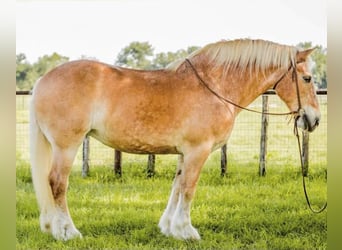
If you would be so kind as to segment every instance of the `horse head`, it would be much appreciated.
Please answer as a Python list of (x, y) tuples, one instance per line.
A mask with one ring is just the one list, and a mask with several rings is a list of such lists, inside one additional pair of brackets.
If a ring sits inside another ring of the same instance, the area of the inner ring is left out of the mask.
[(298, 51), (294, 62), (285, 76), (275, 87), (277, 94), (286, 104), (291, 111), (297, 112), (297, 117), (296, 122), (298, 127), (311, 132), (319, 125), (320, 116), (320, 112), (311, 70), (310, 67), (309, 55), (313, 52), (314, 48), (302, 51)]

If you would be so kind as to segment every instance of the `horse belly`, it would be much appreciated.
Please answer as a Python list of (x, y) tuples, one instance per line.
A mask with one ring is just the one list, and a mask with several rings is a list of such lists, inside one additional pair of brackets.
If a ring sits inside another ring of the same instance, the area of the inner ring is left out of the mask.
[[(97, 112), (92, 128), (89, 135), (95, 138), (106, 145), (121, 151), (129, 153), (142, 154), (176, 154), (180, 152), (177, 149), (177, 139), (179, 134), (173, 123), (168, 123), (157, 118), (156, 112), (149, 112), (145, 111), (143, 116), (141, 116), (142, 111), (137, 112), (133, 112), (134, 109), (130, 109), (124, 106), (117, 105), (115, 110), (111, 110), (110, 115), (105, 112)], [(108, 110), (104, 108), (99, 110)]]
[(99, 130), (93, 130), (88, 134), (108, 146), (116, 149), (120, 151), (128, 153), (141, 154), (178, 154), (179, 152), (176, 146), (169, 142), (165, 140), (154, 140), (152, 135), (142, 136), (140, 135), (136, 135), (132, 133), (126, 134), (128, 133), (121, 133), (117, 131), (114, 127), (112, 132), (103, 131)]

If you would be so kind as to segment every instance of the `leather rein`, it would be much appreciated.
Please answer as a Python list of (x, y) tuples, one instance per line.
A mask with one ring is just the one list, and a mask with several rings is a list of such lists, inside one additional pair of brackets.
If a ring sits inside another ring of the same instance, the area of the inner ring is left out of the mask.
[(284, 113), (265, 112), (247, 108), (235, 103), (219, 94), (208, 85), (199, 74), (194, 66), (188, 58), (184, 59), (189, 65), (195, 75), (203, 87), (204, 87), (210, 92), (217, 97), (220, 101), (224, 103), (228, 103), (240, 109), (255, 113), (269, 115), (275, 115), (279, 116), (286, 115), (294, 115), (294, 133), (297, 139), (299, 151), (300, 159), (302, 174), (302, 180), (304, 193), (308, 207), (314, 213), (320, 213), (324, 211), (327, 207), (327, 202), (318, 210), (313, 209), (306, 189), (305, 175), (304, 162), (302, 156), (302, 148), (299, 134), (298, 130), (297, 121), (301, 116), (303, 119), (307, 119), (306, 117), (305, 110), (302, 108), (300, 96), (298, 78), (296, 68), (296, 64), (291, 61), (291, 64), (288, 69), (275, 83), (273, 89), (275, 90), (277, 86), (291, 69), (292, 67), (292, 81), (294, 81), (296, 85), (296, 90), (298, 106), (298, 110)]

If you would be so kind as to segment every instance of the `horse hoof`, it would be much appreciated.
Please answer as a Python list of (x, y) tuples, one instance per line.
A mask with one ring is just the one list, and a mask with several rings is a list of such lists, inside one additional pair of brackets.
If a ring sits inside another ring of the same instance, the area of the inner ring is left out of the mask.
[(158, 225), (161, 231), (161, 233), (165, 235), (165, 236), (169, 236), (171, 235), (170, 226), (170, 220), (167, 216), (163, 215), (160, 220)]
[(60, 228), (53, 228), (52, 233), (53, 237), (58, 240), (62, 240), (65, 241), (73, 239), (78, 238), (82, 239), (82, 235), (76, 228), (69, 225), (66, 225)]
[(199, 240), (201, 239), (199, 234), (195, 228), (191, 225), (188, 225), (184, 226), (171, 226), (171, 235), (177, 239), (186, 240)]
[(82, 238), (82, 234), (77, 230), (73, 223), (69, 219), (62, 216), (60, 217), (56, 216), (53, 221), (51, 231), (52, 234), (55, 239), (65, 241), (76, 238)]

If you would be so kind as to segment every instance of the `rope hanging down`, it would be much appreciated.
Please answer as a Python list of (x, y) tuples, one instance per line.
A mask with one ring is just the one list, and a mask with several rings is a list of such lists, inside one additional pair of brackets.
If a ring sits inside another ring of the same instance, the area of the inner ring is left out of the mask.
[(296, 121), (294, 127), (294, 132), (297, 139), (298, 146), (300, 157), (301, 166), (302, 176), (302, 182), (304, 193), (306, 200), (307, 204), (309, 208), (313, 213), (318, 213), (316, 214), (323, 212), (327, 207), (327, 202), (318, 210), (313, 209), (309, 198), (307, 193), (306, 186), (305, 177), (305, 173), (304, 164), (302, 156), (302, 147), (300, 142), (300, 138), (298, 130), (298, 128), (296, 125)]

